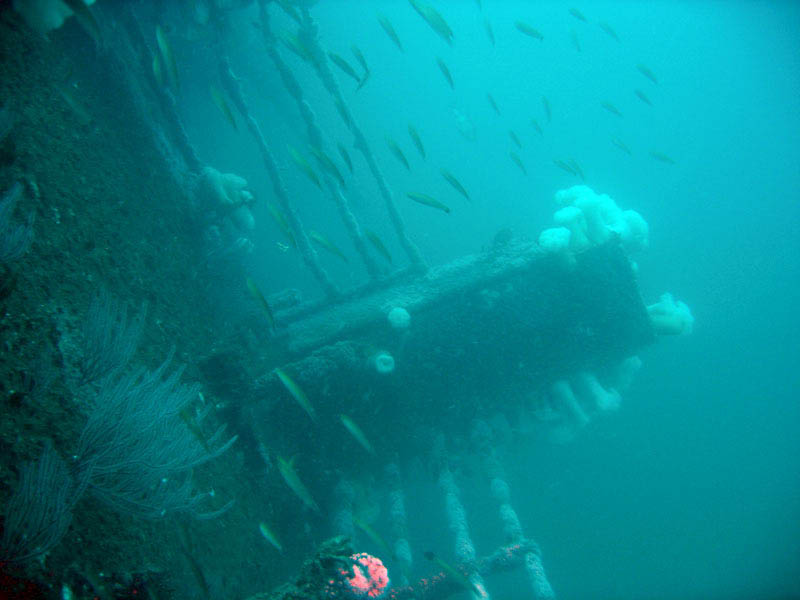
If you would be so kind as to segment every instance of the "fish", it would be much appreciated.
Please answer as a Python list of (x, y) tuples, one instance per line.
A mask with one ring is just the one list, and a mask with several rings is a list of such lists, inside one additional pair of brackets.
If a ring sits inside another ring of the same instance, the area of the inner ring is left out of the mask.
[(452, 45), (453, 32), (449, 25), (439, 12), (431, 5), (424, 0), (409, 0), (409, 2), (415, 10), (443, 40)]
[(296, 241), (289, 225), (285, 214), (277, 206), (270, 202), (267, 202), (267, 208), (273, 218), (280, 229), (289, 240), (292, 247), (296, 247)]
[(585, 176), (580, 166), (574, 158), (570, 158), (565, 161), (569, 164), (580, 178), (585, 181)]
[(641, 63), (636, 65), (636, 67), (640, 73), (653, 82), (653, 83), (658, 84), (658, 80), (652, 71), (648, 67)]
[(672, 158), (665, 154), (661, 152), (657, 151), (652, 151), (648, 154), (653, 158), (663, 163), (671, 165), (675, 165), (675, 161)]
[(570, 174), (577, 176), (578, 174), (572, 167), (564, 161), (559, 159), (553, 159), (553, 163), (558, 167)]
[(544, 96), (542, 96), (542, 103), (546, 117), (548, 122), (551, 122), (552, 117), (551, 106), (549, 100)]
[(364, 233), (367, 238), (372, 244), (378, 252), (388, 263), (393, 264), (393, 261), (391, 255), (379, 236), (374, 232), (368, 229), (364, 229)]
[(298, 167), (318, 188), (323, 189), (319, 178), (314, 170), (305, 158), (293, 147), (289, 145), (287, 147), (293, 160)]
[(338, 143), (338, 149), (342, 158), (348, 167), (348, 168), (352, 175), (354, 172), (353, 165), (350, 157), (345, 147), (340, 143)]
[(154, 78), (159, 88), (163, 88), (165, 84), (163, 69), (159, 53), (154, 53), (152, 61), (152, 69)]
[(318, 506), (311, 495), (309, 491), (301, 481), (294, 468), (294, 457), (288, 461), (278, 455), (277, 459), (279, 472), (288, 486), (303, 503), (306, 506), (317, 513), (321, 512)]
[(376, 530), (367, 523), (353, 514), (352, 520), (354, 525), (355, 525), (360, 529), (388, 556), (395, 557), (395, 553), (390, 548), (384, 539), (378, 534)]
[(180, 90), (180, 85), (176, 61), (169, 42), (160, 25), (156, 25), (156, 38), (163, 65), (165, 66), (167, 76), (170, 86), (176, 92)]
[(396, 142), (392, 139), (387, 137), (387, 144), (394, 155), (410, 172), (411, 169), (410, 164), (402, 151)]
[(487, 99), (489, 103), (498, 116), (502, 114), (501, 113), (497, 104), (495, 100), (491, 94), (487, 92)]
[(430, 551), (426, 551), (424, 555), (426, 559), (436, 564), (444, 572), (449, 575), (464, 588), (473, 592), (479, 598), (485, 597), (485, 593), (483, 592), (460, 571), (447, 563)]
[(444, 179), (457, 191), (464, 196), (467, 200), (471, 202), (471, 199), (468, 193), (461, 183), (457, 180), (455, 176), (444, 168), (441, 168), (440, 172)]
[(251, 294), (261, 306), (267, 318), (270, 330), (275, 330), (275, 323), (274, 314), (267, 300), (252, 278), (248, 277), (246, 279), (246, 284)]
[(351, 50), (354, 55), (361, 66), (364, 73), (361, 77), (359, 84), (357, 88), (357, 91), (361, 89), (365, 84), (370, 77), (371, 73), (363, 54), (357, 46), (351, 45)]
[(493, 48), (496, 44), (496, 42), (491, 23), (486, 17), (484, 20), (484, 27), (488, 38)]
[(349, 110), (340, 98), (337, 97), (334, 103), (344, 123), (348, 128), (348, 129), (352, 129), (353, 125), (352, 118)]
[(381, 26), (388, 36), (395, 44), (399, 49), (402, 53), (404, 50), (402, 44), (393, 26), (386, 16), (382, 15), (378, 15), (378, 20)]
[(345, 181), (341, 173), (332, 160), (323, 150), (312, 146), (310, 150), (319, 163), (321, 167), (331, 175), (336, 178), (343, 189), (346, 189)]
[(259, 522), (259, 529), (262, 535), (271, 545), (277, 549), (279, 553), (282, 553), (282, 546), (278, 540), (276, 536), (264, 522)]
[(345, 263), (349, 263), (348, 259), (340, 249), (322, 234), (314, 230), (309, 230), (308, 233), (309, 238), (318, 244), (332, 254), (342, 259)]
[(427, 158), (426, 157), (426, 153), (421, 139), (418, 132), (412, 124), (408, 124), (408, 130), (409, 134), (414, 144), (418, 150), (423, 159)]
[(299, 25), (302, 25), (302, 19), (296, 8), (287, 0), (275, 0), (277, 5), (291, 18)]
[(279, 367), (274, 369), (275, 374), (304, 411), (306, 412), (313, 422), (317, 423), (317, 417), (314, 409), (306, 395), (296, 382), (284, 371)]
[(544, 36), (537, 30), (527, 23), (520, 21), (516, 21), (515, 24), (516, 28), (522, 33), (532, 38), (542, 41)]
[(362, 78), (357, 74), (353, 68), (343, 57), (336, 53), (332, 52), (328, 52), (328, 56), (333, 63), (343, 72), (347, 75), (354, 79), (356, 82), (360, 84)]
[(451, 89), (454, 89), (454, 82), (451, 74), (447, 66), (441, 57), (437, 57), (437, 63), (441, 71), (448, 83)]
[(536, 119), (532, 117), (531, 122), (531, 124), (540, 136), (543, 135), (543, 131), (540, 125)]
[(340, 420), (343, 425), (361, 446), (370, 454), (375, 455), (375, 452), (371, 444), (359, 426), (354, 422), (352, 418), (345, 414), (340, 414)]
[(517, 147), (521, 149), (522, 145), (520, 140), (513, 130), (509, 130), (509, 135), (512, 141)]
[(652, 103), (646, 95), (640, 90), (635, 88), (634, 92), (638, 98), (648, 105), (652, 107)]
[(99, 25), (89, 7), (84, 0), (62, 0), (74, 14), (77, 21), (80, 26), (93, 40), (98, 47), (103, 47), (103, 41)]
[(569, 8), (568, 13), (577, 19), (583, 22), (587, 22), (586, 18), (578, 9), (574, 8)]
[(619, 42), (620, 40), (618, 36), (612, 27), (608, 23), (604, 22), (599, 22), (598, 25), (604, 32), (616, 41)]
[(515, 152), (511, 151), (509, 155), (512, 161), (520, 168), (523, 173), (527, 176), (527, 171), (520, 157)]
[(283, 43), (288, 49), (305, 62), (314, 64), (313, 54), (306, 44), (300, 40), (300, 39), (296, 34), (286, 31), (280, 36)]
[(191, 408), (187, 405), (179, 411), (179, 416), (207, 453), (211, 453), (211, 450), (209, 446), (208, 441), (196, 419), (192, 412)]
[(581, 52), (581, 48), (579, 39), (577, 33), (572, 28), (570, 31), (570, 37), (573, 45), (578, 52)]
[(602, 107), (611, 113), (619, 117), (623, 116), (621, 112), (612, 104), (610, 102), (604, 101), (600, 103)]
[(88, 126), (92, 124), (94, 120), (92, 116), (82, 101), (78, 99), (76, 86), (70, 85), (61, 85), (57, 84), (56, 88), (62, 98), (78, 121), (83, 126)]
[(416, 202), (423, 205), (440, 210), (448, 214), (451, 212), (450, 208), (437, 200), (426, 194), (415, 192), (407, 192), (407, 197)]
[(632, 155), (632, 153), (628, 146), (618, 138), (615, 137), (611, 139), (612, 143), (613, 144), (618, 148), (624, 152), (629, 155)]
[(364, 56), (360, 49), (355, 45), (351, 45), (351, 51), (361, 66), (364, 72), (369, 72), (370, 70), (368, 66)]
[(213, 101), (222, 113), (226, 119), (231, 124), (235, 131), (238, 131), (238, 127), (234, 116), (221, 90), (216, 86), (212, 84), (210, 87), (210, 93)]

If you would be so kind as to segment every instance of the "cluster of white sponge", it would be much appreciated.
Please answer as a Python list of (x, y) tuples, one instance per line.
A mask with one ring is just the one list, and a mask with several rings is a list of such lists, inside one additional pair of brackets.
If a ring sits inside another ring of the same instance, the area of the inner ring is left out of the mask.
[(614, 235), (618, 236), (623, 246), (630, 253), (647, 248), (649, 235), (649, 227), (641, 215), (633, 210), (622, 210), (609, 195), (595, 193), (592, 189), (584, 185), (579, 185), (557, 192), (555, 197), (557, 204), (562, 207), (554, 215), (554, 220), (558, 227), (547, 229), (540, 234), (539, 243), (543, 248), (551, 252), (562, 253), (566, 251), (579, 252), (607, 241)]

